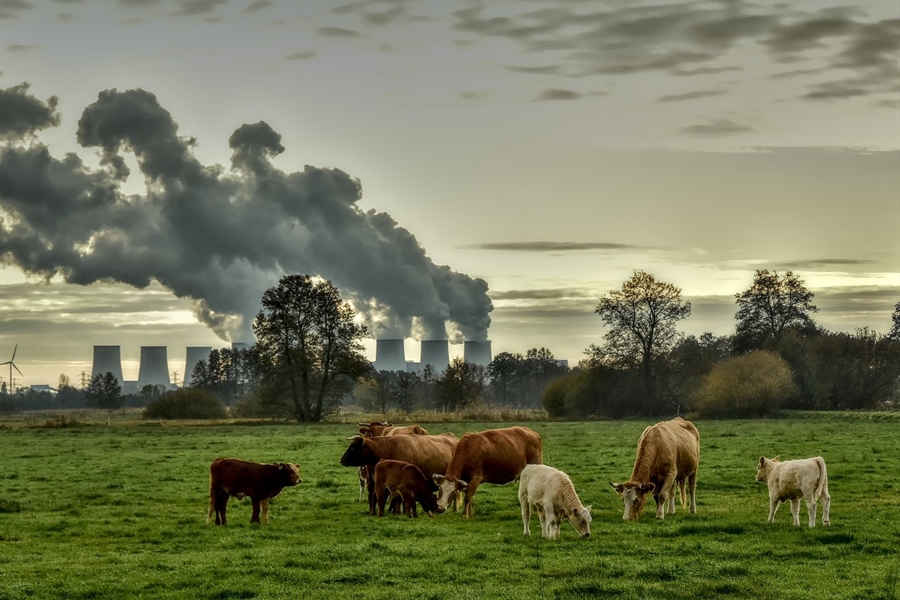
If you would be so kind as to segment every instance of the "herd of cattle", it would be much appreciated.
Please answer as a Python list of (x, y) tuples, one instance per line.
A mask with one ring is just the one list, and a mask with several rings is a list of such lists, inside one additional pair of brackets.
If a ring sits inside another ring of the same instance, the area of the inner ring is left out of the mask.
[[(430, 516), (443, 512), (452, 504), (455, 510), (462, 495), (464, 517), (472, 516), (472, 498), (481, 483), (505, 484), (519, 479), (519, 497), (525, 535), (530, 535), (530, 517), (533, 509), (539, 516), (543, 538), (559, 538), (561, 521), (566, 518), (583, 538), (590, 536), (591, 506), (583, 506), (567, 473), (543, 464), (542, 436), (528, 428), (520, 426), (465, 434), (461, 439), (451, 433), (432, 435), (418, 425), (398, 427), (386, 422), (361, 423), (339, 463), (359, 470), (360, 500), (367, 494), (370, 514), (383, 516), (389, 501), (389, 510), (417, 518), (417, 504)], [(625, 521), (638, 519), (650, 494), (655, 499), (658, 519), (675, 512), (675, 490), (679, 492), (681, 504), (696, 514), (696, 490), (699, 459), (699, 433), (693, 424), (679, 417), (647, 427), (639, 438), (634, 466), (629, 481), (610, 484), (623, 500)], [(268, 521), (268, 502), (285, 488), (302, 483), (298, 465), (291, 463), (264, 464), (229, 458), (217, 458), (210, 467), (210, 497), (207, 523), (226, 524), (226, 507), (229, 497), (250, 497), (253, 507), (251, 522)], [(768, 484), (770, 503), (768, 522), (772, 523), (779, 504), (790, 500), (794, 526), (799, 526), (800, 498), (806, 499), (810, 527), (815, 527), (817, 500), (823, 500), (823, 525), (830, 525), (830, 500), (825, 463), (821, 457), (787, 461), (760, 457), (756, 480)]]

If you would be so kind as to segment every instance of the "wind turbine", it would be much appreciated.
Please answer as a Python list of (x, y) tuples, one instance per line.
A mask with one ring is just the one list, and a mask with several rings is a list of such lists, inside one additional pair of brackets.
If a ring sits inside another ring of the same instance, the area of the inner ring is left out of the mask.
[(14, 363), (14, 359), (17, 349), (17, 344), (16, 344), (11, 358), (10, 360), (0, 364), (0, 366), (7, 365), (8, 363), (9, 367), (10, 374), (9, 378), (11, 383), (10, 386), (10, 392), (8, 393), (13, 393), (12, 384), (13, 380), (12, 373), (13, 367), (21, 375), (24, 377), (24, 375), (20, 370)]

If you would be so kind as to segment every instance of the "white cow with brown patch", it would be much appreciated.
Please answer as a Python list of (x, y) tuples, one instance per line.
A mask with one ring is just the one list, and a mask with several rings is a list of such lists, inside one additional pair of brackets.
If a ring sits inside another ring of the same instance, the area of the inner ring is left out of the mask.
[(776, 512), (780, 504), (790, 500), (794, 527), (800, 525), (799, 516), (800, 499), (804, 498), (807, 506), (810, 529), (815, 527), (818, 498), (822, 498), (823, 510), (822, 523), (826, 526), (830, 526), (830, 497), (828, 487), (826, 466), (823, 458), (819, 456), (805, 459), (780, 462), (778, 455), (773, 459), (760, 457), (756, 479), (757, 482), (765, 482), (768, 486), (770, 505), (769, 510), (768, 523), (773, 523)]
[(567, 518), (579, 534), (584, 538), (590, 537), (591, 507), (583, 506), (568, 475), (552, 467), (540, 464), (529, 464), (521, 472), (518, 496), (520, 502), (524, 527), (524, 535), (530, 535), (530, 525), (531, 507), (535, 508), (540, 518), (542, 537), (550, 539), (558, 539), (560, 535), (560, 525), (563, 518)]

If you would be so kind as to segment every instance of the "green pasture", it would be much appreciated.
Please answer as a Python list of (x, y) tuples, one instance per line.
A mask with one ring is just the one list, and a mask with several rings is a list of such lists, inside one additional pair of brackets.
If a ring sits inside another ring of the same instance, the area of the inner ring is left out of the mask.
[[(354, 425), (233, 425), (197, 426), (126, 423), (64, 427), (18, 427), (0, 429), (0, 598), (111, 598), (435, 598), (651, 598), (682, 599), (725, 598), (889, 600), (900, 595), (900, 420), (827, 417), (748, 421), (695, 421), (702, 439), (696, 516), (679, 507), (677, 514), (656, 522), (652, 503), (639, 522), (622, 522), (622, 503), (606, 482), (628, 479), (644, 421), (526, 423), (544, 437), (544, 462), (569, 473), (583, 502), (593, 505), (592, 537), (584, 541), (564, 522), (560, 541), (541, 540), (538, 519), (533, 516), (531, 539), (523, 536), (516, 484), (481, 486), (475, 498), (475, 516), (467, 520), (453, 513), (411, 520), (402, 516), (372, 517), (358, 500), (357, 470), (338, 465)], [(206, 526), (209, 463), (217, 456), (300, 463), (303, 483), (272, 500), (269, 526), (251, 526), (249, 501), (229, 503), (229, 527)], [(779, 454), (785, 459), (823, 455), (828, 464), (832, 528), (821, 527), (821, 507), (815, 530), (790, 526), (789, 506), (782, 506), (773, 525), (766, 524), (768, 500), (765, 486), (754, 481), (757, 458)], [(510, 423), (423, 424), (433, 433), (480, 431)]]

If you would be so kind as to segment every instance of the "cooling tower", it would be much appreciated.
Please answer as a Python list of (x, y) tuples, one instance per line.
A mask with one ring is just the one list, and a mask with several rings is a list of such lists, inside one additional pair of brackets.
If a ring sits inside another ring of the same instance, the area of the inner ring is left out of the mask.
[(426, 364), (431, 364), (437, 374), (446, 370), (449, 364), (449, 342), (446, 340), (423, 340), (421, 343), (421, 354), (420, 363), (423, 369)]
[(491, 345), (491, 341), (464, 341), (464, 359), (470, 363), (482, 366), (486, 366), (492, 361)]
[(110, 371), (121, 385), (123, 381), (120, 346), (93, 346), (93, 364), (91, 374), (92, 377), (98, 374), (103, 374)]
[(406, 365), (403, 339), (386, 339), (382, 340), (376, 340), (376, 350), (375, 369), (379, 371), (406, 371)]
[(250, 344), (245, 342), (232, 342), (232, 350), (235, 351), (246, 350), (250, 348)]
[(148, 385), (161, 385), (170, 386), (170, 381), (167, 358), (167, 346), (142, 346), (138, 382), (138, 388)]
[(187, 352), (186, 357), (185, 370), (183, 376), (183, 386), (188, 387), (191, 382), (194, 369), (200, 361), (208, 361), (212, 348), (210, 347), (187, 347), (186, 352)]

